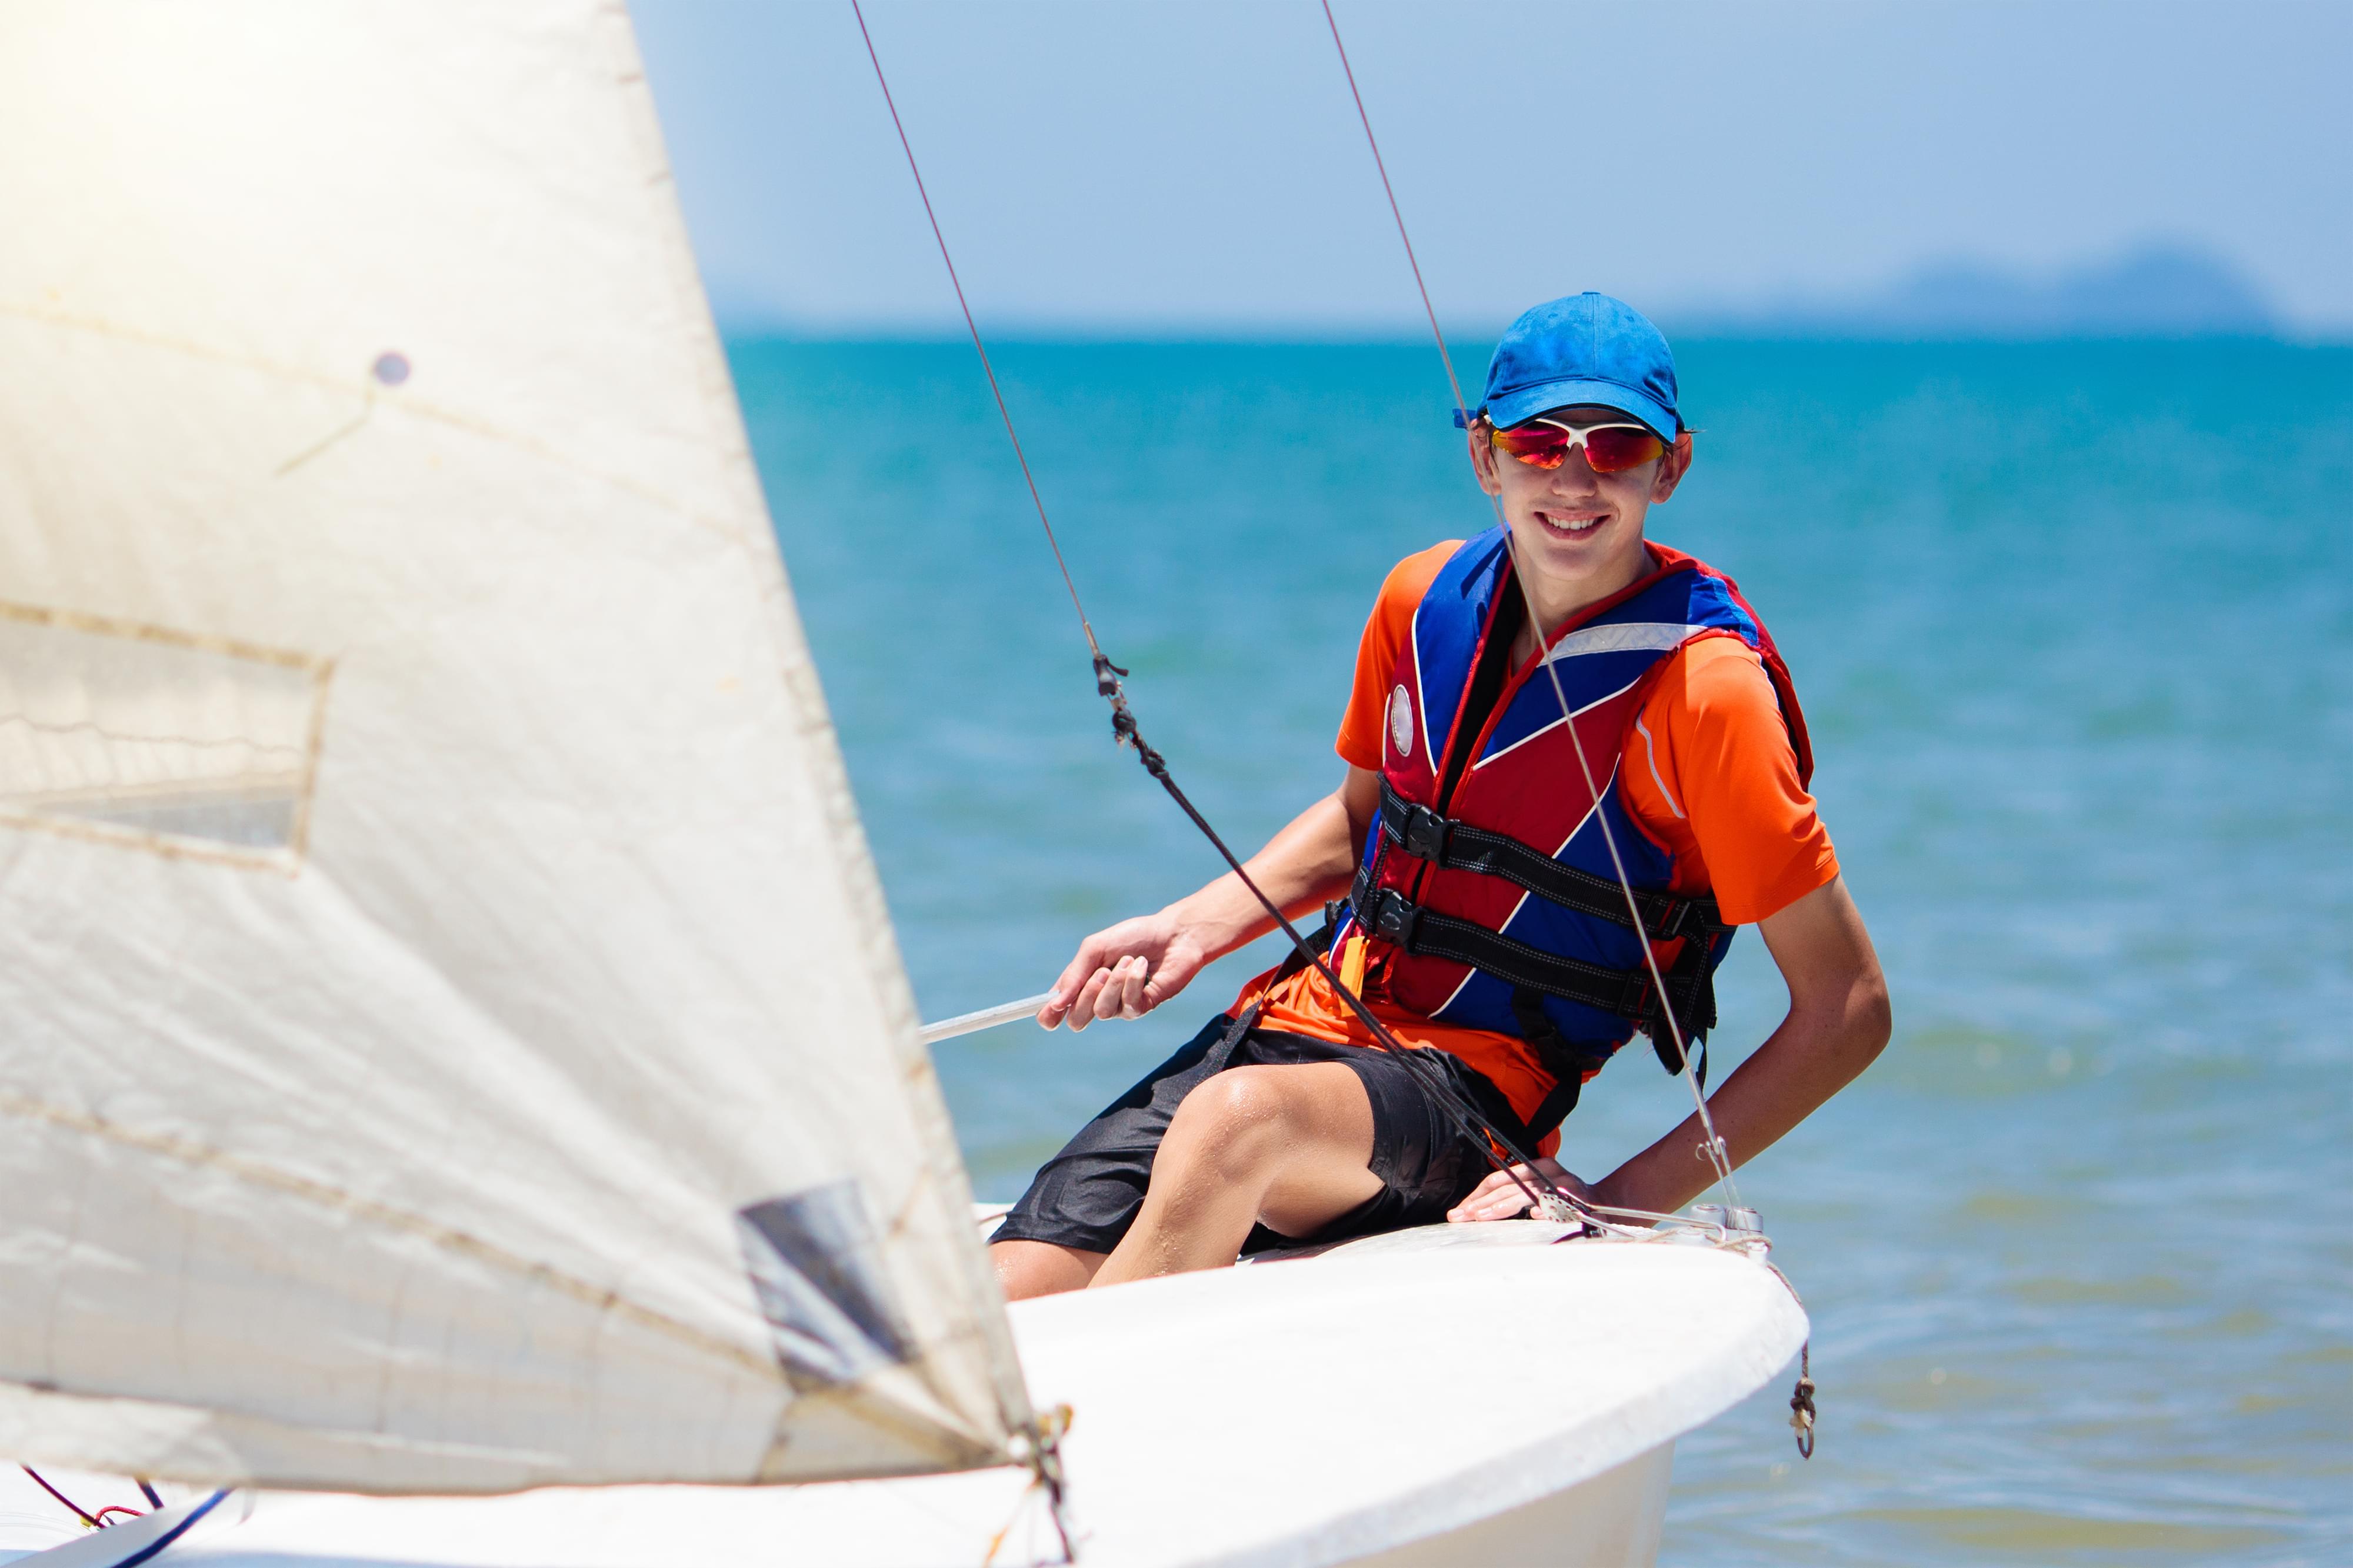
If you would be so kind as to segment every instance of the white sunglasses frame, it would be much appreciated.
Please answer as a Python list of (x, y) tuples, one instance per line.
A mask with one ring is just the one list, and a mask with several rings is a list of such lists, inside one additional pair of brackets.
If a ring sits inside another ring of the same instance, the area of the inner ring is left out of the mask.
[[(1519, 422), (1512, 426), (1497, 426), (1482, 414), (1479, 418), (1489, 426), (1489, 450), (1542, 472), (1549, 472), (1565, 464), (1570, 454), (1587, 450), (1589, 467), (1588, 437), (1595, 432), (1609, 429), (1633, 429), (1661, 440), (1663, 452), (1673, 450), (1673, 444), (1658, 437), (1658, 433), (1638, 421), (1628, 419), (1598, 422), (1580, 426), (1538, 415)], [(1506, 429), (1520, 429), (1529, 425), (1543, 425), (1567, 433), (1571, 438), (1563, 454), (1561, 464), (1549, 468), (1504, 450), (1495, 445), (1495, 438)]]

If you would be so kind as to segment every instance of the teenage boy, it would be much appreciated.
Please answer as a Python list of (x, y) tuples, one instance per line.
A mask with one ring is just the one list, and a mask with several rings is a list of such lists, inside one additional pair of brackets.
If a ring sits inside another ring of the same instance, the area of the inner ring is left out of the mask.
[[(1697, 1116), (1589, 1185), (1551, 1158), (1579, 1086), (1640, 1028), (1676, 1061), (1645, 944), (1686, 1037), (1714, 1025), (1712, 974), (1738, 924), (1757, 923), (1790, 993), (1785, 1020), (1714, 1093), (1710, 1110), (1736, 1165), (1774, 1142), (1862, 1070), (1887, 1042), (1891, 1018), (1881, 969), (1809, 793), (1811, 753), (1794, 688), (1770, 637), (1729, 577), (1643, 536), (1648, 509), (1669, 500), (1694, 459), (1668, 345), (1651, 323), (1620, 300), (1588, 292), (1531, 309), (1504, 336), (1469, 431), (1469, 458), (1504, 528), (1410, 555), (1390, 573), (1361, 640), (1352, 698), (1337, 742), (1346, 778), (1287, 826), (1248, 864), (1256, 884), (1293, 917), (1346, 897), (1331, 948), (1332, 967), (1444, 1087), (1518, 1140), (1553, 1182), (1605, 1205), (1676, 1211), (1712, 1179)], [(1045, 1167), (997, 1233), (991, 1255), (1011, 1298), (1230, 1264), (1243, 1248), (1518, 1215), (1528, 1200), (1435, 1100), (1425, 1078), (1379, 1047), (1318, 970), (1289, 963), (1250, 982), (1229, 1011), (1086, 1127)], [(1178, 994), (1204, 965), (1272, 929), (1261, 906), (1230, 874), (1164, 909), (1087, 937), (1038, 1016), (1045, 1026), (1142, 1015)], [(1642, 916), (1637, 930), (1617, 878), (1620, 860)]]

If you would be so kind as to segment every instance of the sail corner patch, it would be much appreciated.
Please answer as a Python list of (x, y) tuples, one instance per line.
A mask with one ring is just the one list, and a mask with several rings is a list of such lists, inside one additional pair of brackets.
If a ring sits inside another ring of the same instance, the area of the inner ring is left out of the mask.
[(874, 1227), (856, 1180), (847, 1179), (738, 1210), (737, 1227), (746, 1268), (780, 1363), (794, 1385), (806, 1391), (855, 1384), (885, 1366), (911, 1362), (915, 1356), (914, 1338), (892, 1293)]

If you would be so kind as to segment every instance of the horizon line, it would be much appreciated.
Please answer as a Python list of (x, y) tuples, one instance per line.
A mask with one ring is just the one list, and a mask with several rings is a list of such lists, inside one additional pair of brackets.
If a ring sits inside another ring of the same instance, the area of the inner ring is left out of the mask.
[[(1920, 329), (1862, 322), (1716, 320), (1679, 323), (1670, 315), (1662, 326), (1677, 342), (1831, 344), (1866, 346), (2050, 346), (2053, 345), (2249, 343), (2313, 350), (2353, 348), (2353, 325), (2318, 331), (2299, 331), (2284, 322), (2253, 329), (2097, 327), (2052, 330)], [(1401, 326), (1326, 327), (1302, 324), (1285, 331), (1273, 322), (1054, 322), (1034, 321), (1004, 324), (985, 332), (987, 342), (1044, 346), (1286, 346), (1346, 348), (1430, 348), (1430, 334)], [(719, 336), (727, 343), (784, 342), (934, 345), (971, 343), (960, 322), (922, 323), (903, 320), (818, 322), (713, 314)], [(1445, 324), (1448, 345), (1493, 342), (1503, 328)]]

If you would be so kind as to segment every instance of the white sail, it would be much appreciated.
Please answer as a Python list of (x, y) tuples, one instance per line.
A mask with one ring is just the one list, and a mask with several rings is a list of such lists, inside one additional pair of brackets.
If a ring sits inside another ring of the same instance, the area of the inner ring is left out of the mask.
[(916, 1471), (1002, 1461), (1029, 1411), (957, 1159), (708, 319), (623, 8), (586, 0), (8, 0), (0, 5), (0, 1456), (170, 1477), (394, 1492), (642, 1479), (751, 1481)]

